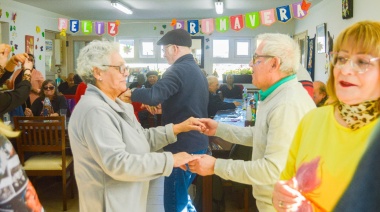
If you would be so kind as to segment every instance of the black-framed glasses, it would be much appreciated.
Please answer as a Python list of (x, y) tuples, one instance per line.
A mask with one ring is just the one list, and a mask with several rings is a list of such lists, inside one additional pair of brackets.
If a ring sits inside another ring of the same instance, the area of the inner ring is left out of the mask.
[(359, 54), (348, 56), (347, 54), (336, 52), (331, 52), (329, 56), (330, 58), (331, 63), (336, 67), (340, 69), (341, 69), (345, 66), (348, 61), (350, 61), (350, 67), (351, 65), (353, 71), (358, 73), (360, 74), (364, 73), (369, 70), (369, 67), (374, 64), (371, 64), (371, 63), (380, 59), (379, 57), (377, 58), (370, 56), (372, 55), (363, 54)]
[(129, 72), (129, 68), (123, 65), (119, 66), (111, 65), (101, 65), (104, 66), (110, 67), (117, 68), (121, 74), (124, 74), (125, 72)]
[(252, 58), (253, 65), (259, 64), (260, 62), (261, 61), (257, 61), (257, 58), (263, 57), (264, 58), (273, 58), (276, 56), (266, 55), (262, 55), (254, 54), (254, 56)]
[(44, 86), (43, 89), (46, 90), (54, 90), (55, 88), (55, 86)]

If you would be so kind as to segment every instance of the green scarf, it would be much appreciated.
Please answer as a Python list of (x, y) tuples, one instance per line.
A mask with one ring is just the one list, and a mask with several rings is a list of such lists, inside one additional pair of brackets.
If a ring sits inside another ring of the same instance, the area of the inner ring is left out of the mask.
[(265, 91), (260, 90), (259, 93), (260, 93), (261, 101), (265, 100), (265, 98), (266, 98), (276, 89), (281, 85), (297, 77), (296, 76), (295, 74), (293, 75), (291, 75), (283, 78), (270, 87)]

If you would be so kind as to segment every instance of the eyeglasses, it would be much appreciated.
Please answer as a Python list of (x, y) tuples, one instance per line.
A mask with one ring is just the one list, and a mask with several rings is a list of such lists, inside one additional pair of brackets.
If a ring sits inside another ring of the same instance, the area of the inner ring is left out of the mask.
[(252, 57), (253, 65), (257, 65), (261, 63), (261, 61), (257, 61), (257, 58), (263, 57), (266, 58), (273, 58), (276, 56), (266, 55), (260, 55), (256, 54)]
[(129, 73), (129, 67), (127, 67), (123, 65), (119, 66), (109, 65), (101, 65), (104, 66), (110, 67), (117, 68), (121, 74), (125, 74), (123, 73), (127, 72)]
[(167, 45), (162, 48), (162, 52), (165, 53), (167, 49), (171, 46), (173, 46), (173, 44), (168, 44), (170, 45)]
[(55, 86), (44, 86), (43, 89), (46, 90), (54, 90), (55, 88)]
[(330, 60), (332, 64), (333, 65), (337, 68), (341, 69), (345, 66), (348, 61), (350, 61), (350, 67), (351, 65), (353, 71), (358, 73), (360, 74), (364, 73), (369, 70), (369, 66), (370, 66), (374, 65), (372, 64), (371, 63), (380, 59), (380, 58), (375, 58), (369, 55), (364, 54), (360, 54), (348, 56), (343, 53), (336, 52), (338, 53), (330, 53)]

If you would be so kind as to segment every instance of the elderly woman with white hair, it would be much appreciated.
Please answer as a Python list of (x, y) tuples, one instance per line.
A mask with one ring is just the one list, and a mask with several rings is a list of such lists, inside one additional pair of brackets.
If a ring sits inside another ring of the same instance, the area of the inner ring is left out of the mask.
[(198, 119), (192, 117), (179, 124), (168, 124), (157, 128), (143, 129), (134, 115), (132, 105), (124, 102), (119, 97), (127, 90), (126, 79), (129, 73), (124, 61), (119, 53), (119, 45), (108, 41), (93, 41), (79, 51), (77, 73), (88, 86), (85, 94), (77, 105), (71, 117), (68, 128), (71, 146), (75, 162), (75, 173), (79, 191), (80, 211), (146, 211), (148, 189), (150, 180), (163, 176), (169, 176), (174, 167), (183, 167), (187, 162), (199, 157), (183, 152), (175, 154), (168, 152), (154, 153), (158, 150), (167, 145), (175, 142), (179, 133), (194, 130), (200, 131), (203, 125)]

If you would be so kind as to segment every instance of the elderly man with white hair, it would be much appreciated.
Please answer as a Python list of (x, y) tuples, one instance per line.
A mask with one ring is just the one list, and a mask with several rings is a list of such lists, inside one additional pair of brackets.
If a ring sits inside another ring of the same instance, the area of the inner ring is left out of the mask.
[(253, 147), (252, 156), (252, 161), (219, 159), (206, 155), (199, 159), (189, 163), (190, 170), (201, 175), (209, 175), (216, 174), (224, 179), (246, 184), (251, 184), (253, 188), (253, 195), (257, 201), (257, 206), (260, 211), (276, 211), (272, 204), (272, 194), (274, 185), (279, 178), (281, 172), (284, 168), (290, 146), (295, 132), (301, 118), (309, 111), (316, 106), (306, 91), (298, 81), (296, 74), (299, 67), (299, 62), (300, 54), (298, 45), (287, 35), (279, 34), (262, 34), (257, 37), (259, 44), (253, 57), (250, 62), (250, 66), (253, 70), (252, 81), (255, 86), (260, 89), (261, 99), (257, 112), (255, 126), (251, 127), (241, 127), (233, 126), (210, 119), (200, 119), (208, 127), (203, 133), (209, 136), (217, 136), (229, 142)]

